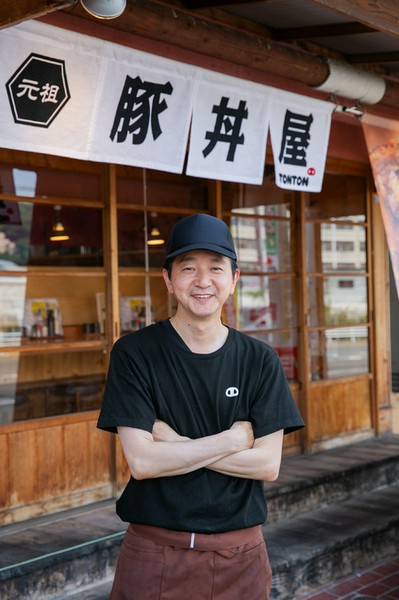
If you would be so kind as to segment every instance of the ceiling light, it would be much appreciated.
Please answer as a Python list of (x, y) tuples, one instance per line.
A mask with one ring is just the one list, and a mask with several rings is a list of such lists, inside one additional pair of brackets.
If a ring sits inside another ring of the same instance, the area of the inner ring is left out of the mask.
[(97, 18), (102, 19), (112, 19), (120, 16), (124, 11), (126, 7), (126, 0), (80, 0), (82, 6), (88, 13)]
[(61, 207), (57, 205), (54, 208), (56, 212), (54, 223), (52, 229), (52, 233), (50, 237), (50, 241), (65, 241), (69, 240), (69, 235), (65, 231), (65, 229), (61, 221), (60, 213)]
[(158, 245), (162, 245), (166, 242), (165, 241), (161, 236), (160, 232), (157, 226), (156, 225), (152, 225), (152, 226), (149, 239), (147, 240), (147, 244), (153, 246)]

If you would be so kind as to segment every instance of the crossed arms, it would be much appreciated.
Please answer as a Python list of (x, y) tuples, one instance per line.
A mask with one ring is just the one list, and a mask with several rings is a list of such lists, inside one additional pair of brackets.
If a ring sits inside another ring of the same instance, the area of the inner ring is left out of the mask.
[(155, 421), (152, 433), (139, 429), (127, 427), (117, 427), (124, 454), (133, 477), (137, 480), (186, 474), (201, 468), (207, 468), (229, 476), (268, 481), (274, 481), (278, 476), (282, 452), (283, 430), (255, 439), (251, 423), (244, 421), (236, 421), (231, 428), (214, 435), (193, 439), (181, 436), (165, 423), (161, 421)]

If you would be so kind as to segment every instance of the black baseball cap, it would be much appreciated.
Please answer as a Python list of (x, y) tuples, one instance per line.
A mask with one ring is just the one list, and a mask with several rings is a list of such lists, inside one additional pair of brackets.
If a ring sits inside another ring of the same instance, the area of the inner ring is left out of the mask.
[(237, 257), (232, 236), (228, 227), (222, 220), (207, 214), (195, 214), (178, 221), (173, 228), (168, 239), (166, 247), (166, 262), (173, 258), (184, 253), (196, 250), (208, 250), (228, 257), (236, 261)]

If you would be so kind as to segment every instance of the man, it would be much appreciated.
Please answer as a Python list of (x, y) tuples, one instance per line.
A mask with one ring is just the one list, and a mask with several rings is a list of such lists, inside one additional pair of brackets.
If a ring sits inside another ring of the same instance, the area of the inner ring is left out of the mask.
[(99, 428), (118, 433), (132, 476), (117, 504), (117, 514), (130, 524), (121, 547), (111, 596), (113, 600), (268, 600), (271, 583), (271, 572), (261, 528), (267, 516), (262, 482), (277, 479), (281, 460), (283, 434), (302, 427), (303, 423), (292, 397), (278, 356), (270, 346), (225, 326), (221, 319), (223, 305), (234, 292), (239, 277), (233, 240), (226, 223), (211, 216), (197, 213), (176, 223), (169, 237), (163, 274), (168, 293), (174, 294), (177, 305), (175, 316), (119, 339), (112, 350), (104, 400), (98, 424)]

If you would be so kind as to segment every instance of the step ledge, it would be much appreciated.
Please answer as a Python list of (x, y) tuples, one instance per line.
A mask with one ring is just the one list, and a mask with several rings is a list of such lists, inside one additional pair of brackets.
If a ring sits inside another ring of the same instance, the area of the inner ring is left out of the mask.
[[(374, 506), (379, 503), (372, 503), (372, 499), (380, 497), (386, 492), (388, 496), (394, 490), (399, 492), (399, 484), (395, 484), (382, 489), (375, 490), (358, 495), (356, 499), (350, 498), (339, 503), (331, 505), (278, 522), (266, 523), (262, 529), (269, 552), (269, 557), (274, 573), (282, 572), (295, 566), (302, 566), (312, 560), (325, 556), (329, 553), (343, 550), (370, 538), (379, 536), (392, 531), (398, 531), (396, 546), (399, 551), (399, 511), (392, 514), (380, 510), (370, 511), (380, 517), (379, 524), (374, 522), (371, 526), (367, 525), (366, 513), (364, 519), (353, 520), (350, 530), (346, 532), (345, 525), (341, 526), (341, 539), (335, 530), (333, 543), (328, 531), (324, 536), (325, 544), (321, 547), (319, 543), (312, 534), (320, 523), (330, 524), (334, 527), (331, 517), (334, 510), (336, 511), (336, 518), (338, 522), (341, 513), (343, 523), (348, 520), (348, 512), (352, 509), (357, 512), (361, 507)], [(273, 556), (273, 546), (280, 549), (284, 539), (287, 539), (287, 549), (284, 558)], [(295, 539), (298, 535), (302, 536), (299, 550), (295, 553)], [(311, 528), (311, 520), (314, 520), (314, 529)], [(291, 552), (291, 557), (287, 559), (287, 553)], [(289, 536), (292, 542), (288, 542)]]
[(0, 568), (0, 581), (6, 581), (14, 578), (23, 576), (41, 569), (47, 569), (61, 563), (65, 560), (70, 561), (95, 553), (100, 550), (111, 547), (116, 543), (120, 543), (126, 531), (121, 531), (75, 545), (58, 550), (17, 563)]
[[(281, 495), (301, 490), (310, 489), (316, 485), (320, 485), (326, 483), (330, 483), (337, 480), (342, 480), (343, 474), (341, 469), (336, 471), (327, 471), (319, 475), (308, 477), (304, 476), (302, 479), (286, 484), (279, 485), (278, 481), (269, 488), (269, 484), (265, 484), (266, 499), (271, 500)], [(364, 470), (368, 471), (374, 468), (379, 469), (380, 467), (389, 466), (389, 464), (398, 462), (398, 456), (391, 456), (375, 461), (370, 461), (364, 464), (351, 466), (344, 470), (344, 477), (348, 478), (355, 474)], [(394, 483), (395, 481), (390, 482)]]

